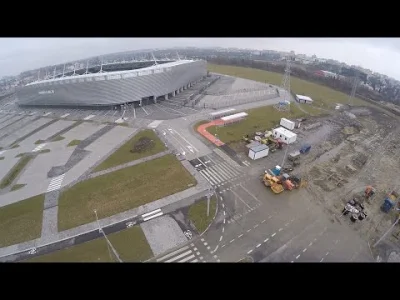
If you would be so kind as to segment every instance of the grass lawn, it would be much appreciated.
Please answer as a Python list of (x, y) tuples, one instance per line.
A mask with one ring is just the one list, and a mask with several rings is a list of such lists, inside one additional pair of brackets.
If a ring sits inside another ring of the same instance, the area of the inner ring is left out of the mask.
[[(114, 257), (110, 258), (107, 243), (103, 237), (98, 239), (74, 246), (41, 256), (36, 257), (25, 261), (26, 262), (113, 262), (117, 260)], [(146, 238), (140, 226), (138, 225), (131, 228), (115, 233), (108, 235), (109, 240), (121, 258), (125, 262), (142, 262), (147, 260), (153, 256), (151, 249), (147, 242)]]
[[(93, 172), (97, 172), (103, 170), (126, 163), (145, 157), (153, 155), (166, 150), (166, 149), (163, 143), (154, 132), (155, 131), (147, 129), (142, 131), (138, 133), (107, 158), (105, 161), (95, 168)], [(134, 146), (141, 139), (148, 139), (153, 141), (145, 147), (139, 152), (131, 152)]]
[(212, 196), (210, 200), (210, 206), (209, 215), (207, 218), (207, 198), (200, 200), (191, 206), (190, 206), (188, 214), (189, 219), (193, 222), (199, 234), (203, 233), (207, 228), (212, 221), (214, 217), (217, 206), (217, 200), (215, 196)]
[(72, 140), (67, 146), (67, 147), (76, 146), (80, 144), (81, 142), (81, 140)]
[(17, 158), (18, 158), (22, 157), (27, 153), (20, 153), (15, 156)]
[(220, 140), (226, 143), (236, 142), (242, 140), (242, 137), (247, 134), (251, 135), (258, 131), (263, 131), (271, 129), (274, 126), (279, 125), (280, 119), (283, 117), (290, 119), (298, 118), (306, 115), (295, 105), (293, 103), (289, 112), (281, 112), (277, 110), (272, 106), (265, 106), (247, 110), (248, 116), (245, 120), (228, 126), (220, 127), (212, 126), (207, 129), (212, 135), (216, 134)]
[(39, 154), (51, 152), (51, 150), (49, 149), (44, 149), (42, 150), (41, 150), (38, 152)]
[(57, 136), (53, 139), (52, 140), (53, 142), (60, 141), (66, 138), (62, 136)]
[(16, 184), (12, 186), (11, 191), (19, 190), (20, 189), (24, 187), (25, 186), (27, 185), (25, 184)]
[(33, 144), (38, 144), (36, 145), (41, 144), (45, 143), (45, 141), (43, 140), (38, 140)]
[[(324, 108), (334, 108), (335, 103), (348, 103), (349, 95), (343, 93), (321, 85), (300, 79), (295, 77), (291, 77), (291, 91), (298, 94), (309, 96), (313, 99), (316, 106), (320, 106)], [(248, 79), (256, 81), (263, 82), (279, 86), (281, 85), (283, 74), (256, 69), (241, 67), (222, 65), (208, 64), (208, 69), (209, 71)], [(371, 106), (372, 104), (356, 97), (353, 101), (354, 105)]]
[(0, 247), (3, 247), (32, 240), (41, 236), (42, 220), (44, 204), (44, 194), (43, 194), (0, 208)]
[(23, 169), (28, 164), (32, 157), (28, 156), (23, 156), (18, 162), (9, 172), (2, 180), (0, 183), (0, 189), (4, 188), (10, 185), (16, 178)]
[(81, 182), (62, 193), (59, 200), (59, 207), (58, 218), (60, 231), (76, 227), (91, 222), (95, 221), (94, 209), (97, 209), (99, 218), (104, 218), (134, 208), (175, 193), (179, 192), (197, 184), (195, 179), (191, 175), (172, 154), (166, 156), (100, 176)]
[(19, 146), (19, 144), (15, 144), (11, 146), (11, 149), (18, 148)]

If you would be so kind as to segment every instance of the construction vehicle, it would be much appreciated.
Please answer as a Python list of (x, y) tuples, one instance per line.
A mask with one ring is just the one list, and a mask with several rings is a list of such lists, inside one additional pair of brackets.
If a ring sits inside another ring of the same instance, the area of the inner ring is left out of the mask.
[(383, 204), (381, 205), (381, 209), (384, 213), (388, 213), (389, 211), (395, 207), (396, 200), (398, 199), (399, 195), (394, 191), (392, 191), (392, 192), (388, 194), (386, 198), (384, 200)]
[(301, 155), (302, 154), (305, 154), (309, 152), (311, 148), (311, 145), (307, 144), (303, 144), (300, 150)]
[[(302, 180), (303, 179), (296, 177), (298, 176), (291, 176), (286, 173), (285, 173), (281, 175), (274, 175), (271, 170), (267, 170), (269, 171), (265, 171), (263, 178), (264, 185), (271, 188), (272, 191), (277, 194), (283, 192), (284, 190), (288, 190), (290, 191), (294, 189), (297, 189), (306, 185), (306, 181)], [(268, 173), (271, 172), (272, 174)]]
[(376, 191), (375, 190), (372, 186), (367, 186), (364, 193), (366, 199), (370, 199), (371, 198), (374, 196)]
[(367, 217), (367, 214), (364, 208), (364, 205), (355, 198), (347, 202), (343, 210), (342, 211), (342, 215), (347, 215), (351, 212), (350, 219), (353, 223), (357, 221), (358, 220), (362, 221), (363, 220)]
[(280, 183), (280, 178), (276, 176), (274, 176), (268, 173), (265, 173), (263, 177), (263, 181), (265, 186), (269, 187), (275, 194), (278, 194), (284, 191), (284, 187)]

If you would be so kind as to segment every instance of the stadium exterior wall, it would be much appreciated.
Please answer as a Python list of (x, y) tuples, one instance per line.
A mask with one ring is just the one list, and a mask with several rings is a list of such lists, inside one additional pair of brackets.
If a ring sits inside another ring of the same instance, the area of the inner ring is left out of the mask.
[[(134, 77), (124, 78), (119, 75), (113, 75), (113, 73), (104, 73), (104, 76), (97, 76), (94, 78), (85, 78), (73, 77), (69, 80), (65, 81), (46, 82), (33, 85), (27, 85), (16, 92), (19, 106), (80, 106), (84, 107), (97, 106), (102, 106), (107, 107), (130, 102), (138, 101), (148, 97), (158, 97), (172, 93), (203, 77), (207, 76), (207, 66), (205, 61), (191, 61), (169, 67), (163, 68), (162, 72), (153, 70), (147, 75), (138, 75)], [(141, 72), (140, 69), (131, 72)], [(69, 82), (72, 80), (76, 82)]]

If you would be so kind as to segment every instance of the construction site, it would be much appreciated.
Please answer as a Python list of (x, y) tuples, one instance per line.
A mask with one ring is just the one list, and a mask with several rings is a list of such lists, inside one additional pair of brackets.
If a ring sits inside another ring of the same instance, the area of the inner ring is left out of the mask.
[[(400, 161), (400, 129), (398, 125), (398, 117), (383, 109), (372, 106), (358, 106), (350, 105), (356, 89), (354, 87), (349, 99), (349, 105), (338, 104), (322, 114), (289, 120), (283, 118), (271, 128), (257, 128), (256, 132), (244, 135), (241, 141), (226, 143), (233, 148), (241, 161), (247, 157), (255, 161), (251, 164), (260, 174), (262, 183), (276, 195), (287, 192), (296, 193), (295, 189), (304, 188), (311, 199), (325, 211), (329, 220), (333, 223), (337, 223), (347, 226), (358, 233), (360, 237), (369, 243), (372, 252), (376, 258), (389, 248), (394, 249), (400, 238), (400, 227), (397, 223), (400, 217), (400, 209), (398, 193), (400, 193), (399, 175)], [(290, 110), (301, 105), (283, 95), (283, 100), (274, 106), (277, 111)], [(282, 89), (290, 92), (290, 78), (285, 76)], [(214, 122), (214, 126), (231, 126), (230, 124)], [(237, 117), (238, 122), (243, 121)]]

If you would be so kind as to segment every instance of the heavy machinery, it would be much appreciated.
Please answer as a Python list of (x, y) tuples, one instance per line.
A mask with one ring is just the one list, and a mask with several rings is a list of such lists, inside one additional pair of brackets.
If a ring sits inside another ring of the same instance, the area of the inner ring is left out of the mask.
[(376, 191), (375, 190), (372, 186), (367, 186), (364, 193), (366, 199), (370, 199), (371, 198), (374, 196)]
[(395, 191), (391, 191), (384, 200), (383, 204), (381, 205), (381, 209), (384, 213), (388, 213), (389, 211), (395, 207), (396, 200), (397, 200), (399, 196)]
[(274, 175), (271, 170), (267, 170), (269, 171), (265, 171), (263, 178), (264, 185), (271, 188), (271, 189), (275, 194), (279, 194), (285, 190), (289, 190), (290, 191), (294, 189), (297, 189), (306, 185), (306, 181), (305, 181), (300, 178), (296, 176), (291, 176), (285, 173), (281, 175)]
[(347, 215), (351, 212), (350, 219), (353, 223), (357, 221), (358, 220), (362, 221), (363, 220), (367, 217), (367, 214), (362, 203), (358, 201), (355, 198), (347, 202), (342, 212), (343, 215)]

